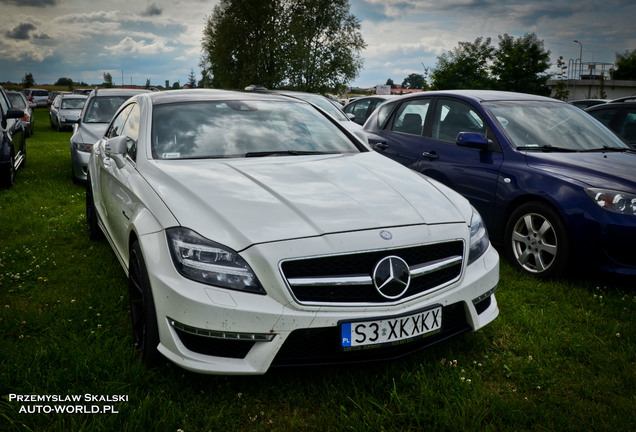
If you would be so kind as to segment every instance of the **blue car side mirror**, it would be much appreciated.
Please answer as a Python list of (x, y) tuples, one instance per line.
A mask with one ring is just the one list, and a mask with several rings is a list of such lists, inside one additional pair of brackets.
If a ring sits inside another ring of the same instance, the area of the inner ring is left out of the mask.
[(457, 137), (456, 143), (458, 146), (474, 148), (485, 150), (488, 148), (489, 142), (481, 133), (475, 132), (460, 132)]

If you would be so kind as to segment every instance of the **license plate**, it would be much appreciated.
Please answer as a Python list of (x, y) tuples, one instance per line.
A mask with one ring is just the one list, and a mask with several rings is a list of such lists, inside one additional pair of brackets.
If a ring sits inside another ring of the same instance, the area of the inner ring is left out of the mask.
[(442, 323), (442, 306), (436, 307), (410, 314), (378, 319), (347, 322), (341, 322), (341, 347), (346, 350), (377, 347), (400, 344), (431, 335), (440, 331)]

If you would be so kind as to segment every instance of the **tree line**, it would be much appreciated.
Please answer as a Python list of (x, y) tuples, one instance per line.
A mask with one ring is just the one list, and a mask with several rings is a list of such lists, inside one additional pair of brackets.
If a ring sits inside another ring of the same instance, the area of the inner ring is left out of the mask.
[[(268, 88), (286, 88), (311, 92), (341, 91), (358, 75), (363, 66), (362, 51), (366, 46), (360, 31), (360, 21), (350, 13), (350, 0), (221, 0), (206, 19), (202, 37), (201, 80), (197, 83), (193, 69), (188, 78), (188, 86), (240, 89), (252, 84), (262, 85)], [(507, 34), (497, 36), (500, 42), (495, 46), (490, 38), (479, 37), (472, 42), (458, 42), (457, 47), (438, 56), (434, 67), (425, 69), (425, 74), (412, 73), (402, 81), (402, 87), (409, 89), (495, 89), (549, 95), (547, 81), (556, 74), (550, 74), (550, 53), (535, 33), (529, 33), (517, 38)], [(636, 80), (636, 50), (617, 55), (616, 67), (609, 79)], [(25, 88), (36, 84), (31, 73), (25, 75), (22, 83)], [(71, 78), (60, 78), (56, 85), (76, 85)], [(112, 76), (104, 73), (104, 86), (112, 86)], [(393, 79), (388, 79), (386, 84), (393, 85)]]

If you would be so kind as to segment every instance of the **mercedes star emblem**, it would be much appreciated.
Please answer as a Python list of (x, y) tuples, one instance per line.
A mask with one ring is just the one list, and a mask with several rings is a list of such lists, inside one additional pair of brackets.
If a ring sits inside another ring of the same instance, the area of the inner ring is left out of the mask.
[(402, 258), (395, 256), (387, 256), (377, 263), (373, 272), (373, 283), (378, 292), (384, 297), (388, 299), (395, 299), (401, 297), (408, 289), (410, 282), (410, 270), (408, 265)]

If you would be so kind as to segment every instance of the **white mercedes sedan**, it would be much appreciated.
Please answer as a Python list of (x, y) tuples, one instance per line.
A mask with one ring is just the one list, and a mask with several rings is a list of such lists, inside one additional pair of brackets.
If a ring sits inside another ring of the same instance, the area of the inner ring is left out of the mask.
[(87, 229), (91, 238), (106, 237), (129, 279), (129, 292), (134, 342), (149, 366), (160, 364), (164, 357), (187, 370), (212, 374), (261, 374), (276, 366), (356, 363), (401, 357), (463, 332), (478, 330), (498, 317), (499, 310), (494, 295), (499, 279), (499, 256), (490, 243), (483, 221), (467, 200), (445, 186), (381, 156), (327, 114), (305, 102), (276, 95), (207, 90), (180, 90), (139, 94), (123, 104), (90, 154), (86, 198)]

